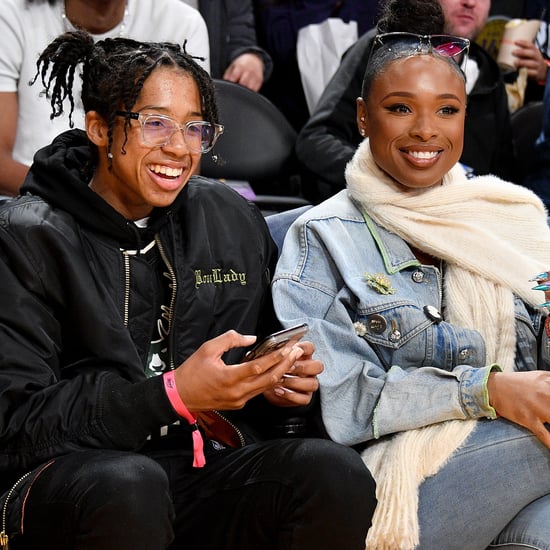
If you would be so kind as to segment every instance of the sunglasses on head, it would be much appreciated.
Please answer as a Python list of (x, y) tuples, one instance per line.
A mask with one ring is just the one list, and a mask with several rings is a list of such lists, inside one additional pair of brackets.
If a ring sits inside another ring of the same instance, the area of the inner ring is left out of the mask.
[(452, 58), (461, 68), (464, 68), (468, 53), (470, 42), (467, 38), (443, 34), (437, 35), (421, 35), (413, 33), (403, 32), (390, 32), (376, 35), (373, 40), (373, 44), (370, 56), (377, 50), (384, 48), (388, 51), (395, 52), (396, 57), (414, 55), (425, 52), (433, 52), (444, 57)]

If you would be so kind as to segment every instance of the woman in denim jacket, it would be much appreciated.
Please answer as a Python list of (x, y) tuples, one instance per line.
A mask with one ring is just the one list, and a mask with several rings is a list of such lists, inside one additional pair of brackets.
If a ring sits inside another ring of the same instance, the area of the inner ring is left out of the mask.
[(288, 232), (272, 285), (277, 314), (285, 326), (307, 321), (318, 356), (325, 364), (320, 383), (322, 417), (330, 438), (360, 449), (377, 482), (378, 506), (367, 539), (367, 549), (480, 550), (493, 547), (550, 549), (550, 434), (545, 426), (550, 420), (549, 330), (544, 290), (550, 256), (550, 235), (542, 202), (530, 191), (488, 175), (468, 180), (458, 161), (461, 153), (466, 102), (464, 77), (460, 69), (469, 41), (457, 37), (392, 33), (377, 36), (367, 68), (357, 116), (359, 130), (365, 138), (346, 170), (347, 189), (301, 215)]

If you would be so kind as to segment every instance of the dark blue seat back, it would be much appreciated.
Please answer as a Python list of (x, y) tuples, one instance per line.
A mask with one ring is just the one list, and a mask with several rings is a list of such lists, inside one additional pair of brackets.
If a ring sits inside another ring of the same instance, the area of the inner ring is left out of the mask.
[(300, 207), (273, 214), (265, 217), (266, 222), (268, 226), (273, 239), (277, 245), (280, 254), (286, 233), (292, 223), (303, 213), (309, 209), (313, 205), (305, 205)]

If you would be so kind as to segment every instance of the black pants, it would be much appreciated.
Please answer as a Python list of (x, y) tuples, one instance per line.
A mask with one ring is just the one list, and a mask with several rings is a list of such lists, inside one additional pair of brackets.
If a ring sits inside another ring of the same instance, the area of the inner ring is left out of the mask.
[(8, 508), (11, 524), (22, 524), (24, 534), (12, 539), (12, 549), (78, 550), (157, 550), (167, 548), (181, 550), (362, 550), (376, 502), (374, 481), (357, 453), (353, 450), (322, 439), (286, 439), (251, 445), (239, 450), (227, 449), (208, 453), (206, 466), (202, 469), (192, 468), (189, 453), (182, 451), (157, 451), (148, 455), (114, 451), (80, 451), (58, 458), (24, 489)]

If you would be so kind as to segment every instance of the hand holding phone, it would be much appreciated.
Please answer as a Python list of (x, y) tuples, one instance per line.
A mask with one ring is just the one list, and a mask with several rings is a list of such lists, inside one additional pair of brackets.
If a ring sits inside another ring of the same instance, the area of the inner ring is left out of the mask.
[(299, 325), (282, 330), (272, 334), (257, 343), (245, 354), (244, 359), (248, 361), (255, 359), (283, 347), (290, 342), (297, 342), (308, 332), (308, 325), (304, 323)]

